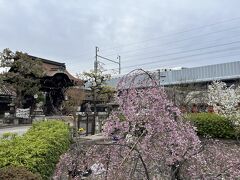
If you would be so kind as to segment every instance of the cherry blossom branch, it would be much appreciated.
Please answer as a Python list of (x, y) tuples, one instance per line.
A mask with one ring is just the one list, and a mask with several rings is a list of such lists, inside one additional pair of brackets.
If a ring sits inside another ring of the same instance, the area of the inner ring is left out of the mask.
[(223, 175), (225, 172), (234, 167), (239, 167), (240, 165), (240, 161), (239, 163), (232, 165), (224, 169), (222, 172), (215, 176), (217, 178)]
[(99, 143), (95, 143), (95, 145), (111, 146), (120, 146), (127, 147), (131, 150), (135, 150), (137, 152), (140, 159), (144, 168), (145, 173), (147, 180), (150, 180), (149, 171), (148, 173), (147, 167), (145, 163), (139, 150), (135, 147), (133, 149), (133, 147), (129, 145), (119, 144), (113, 144)]

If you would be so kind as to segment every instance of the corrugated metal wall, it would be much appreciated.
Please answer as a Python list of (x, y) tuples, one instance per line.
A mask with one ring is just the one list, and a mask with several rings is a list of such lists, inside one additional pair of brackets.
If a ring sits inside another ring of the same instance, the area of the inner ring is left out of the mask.
[[(166, 71), (160, 72), (160, 84), (163, 85), (169, 85), (185, 83), (190, 83), (205, 82), (209, 81), (218, 80), (236, 79), (240, 78), (240, 61), (236, 61), (236, 62), (225, 63), (221, 64), (211, 65), (199, 67), (190, 68), (186, 68), (179, 70)], [(116, 78), (114, 78), (109, 81), (108, 84), (115, 87), (118, 82), (120, 79), (120, 77)], [(154, 72), (155, 76), (159, 78), (159, 76), (158, 72)]]
[(165, 72), (161, 72), (161, 78), (160, 76), (161, 84), (163, 85), (167, 85), (183, 83), (188, 83), (201, 82), (217, 80), (236, 79), (240, 78), (240, 61), (236, 61), (238, 62), (233, 62), (221, 64), (211, 65), (199, 67), (189, 68), (184, 69), (180, 70), (169, 71)]

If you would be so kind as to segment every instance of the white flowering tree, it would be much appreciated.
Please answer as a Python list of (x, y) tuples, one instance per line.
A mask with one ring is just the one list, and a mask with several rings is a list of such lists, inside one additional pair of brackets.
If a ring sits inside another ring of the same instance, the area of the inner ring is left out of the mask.
[(235, 117), (240, 115), (237, 108), (238, 106), (238, 102), (240, 102), (239, 87), (235, 87), (235, 85), (231, 85), (230, 87), (227, 87), (226, 83), (219, 81), (215, 81), (210, 85), (208, 87), (208, 104), (213, 106), (214, 112), (225, 116)]

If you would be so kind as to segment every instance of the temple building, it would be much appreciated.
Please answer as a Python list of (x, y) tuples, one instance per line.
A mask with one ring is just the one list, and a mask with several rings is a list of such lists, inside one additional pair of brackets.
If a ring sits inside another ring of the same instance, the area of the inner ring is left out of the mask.
[[(66, 99), (65, 94), (66, 89), (73, 86), (82, 86), (83, 82), (73, 76), (67, 71), (65, 63), (62, 63), (41, 58), (29, 55), (33, 60), (39, 60), (42, 62), (42, 66), (44, 74), (44, 75), (40, 80), (41, 86), (40, 90), (42, 93), (44, 98), (43, 107), (42, 107), (44, 115), (57, 115), (61, 114), (62, 106), (62, 102)], [(3, 116), (5, 112), (9, 112), (16, 94), (12, 88), (11, 91), (9, 87), (2, 86), (4, 87), (0, 87), (0, 116)], [(24, 108), (30, 107), (33, 103), (34, 101), (34, 97), (26, 97), (25, 102)]]
[(41, 61), (45, 76), (41, 79), (41, 90), (44, 94), (45, 95), (44, 114), (47, 115), (57, 114), (61, 113), (61, 106), (62, 102), (66, 99), (65, 95), (65, 91), (68, 87), (75, 86), (82, 86), (82, 81), (78, 79), (73, 76), (66, 70), (66, 66), (65, 63), (62, 63), (45, 59), (32, 56), (30, 56), (33, 60), (37, 59)]
[(5, 112), (10, 112), (11, 108), (11, 105), (10, 105), (13, 100), (16, 96), (16, 93), (10, 88), (5, 86), (1, 86), (0, 89), (0, 119), (4, 117)]

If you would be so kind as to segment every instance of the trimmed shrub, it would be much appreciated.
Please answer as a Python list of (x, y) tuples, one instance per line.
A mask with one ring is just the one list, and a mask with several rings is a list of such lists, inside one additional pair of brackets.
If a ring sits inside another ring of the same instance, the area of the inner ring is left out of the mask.
[(8, 167), (1, 168), (0, 171), (0, 179), (3, 180), (40, 180), (42, 179), (39, 174), (34, 174), (26, 169), (27, 168), (22, 167), (6, 166)]
[(236, 137), (236, 132), (234, 126), (231, 121), (227, 118), (223, 116), (217, 115), (219, 114), (209, 113), (190, 113), (192, 114), (187, 114), (185, 117), (185, 119), (190, 121), (194, 124), (193, 125), (197, 127), (197, 131), (198, 135), (203, 136), (209, 136), (213, 138), (220, 138), (235, 139)]
[(0, 143), (0, 167), (3, 167), (11, 165), (16, 166), (22, 166), (34, 173), (39, 173), (43, 179), (48, 179), (52, 174), (60, 156), (63, 153), (69, 148), (70, 142), (70, 131), (68, 126), (63, 122), (55, 120), (45, 121), (34, 123), (27, 133), (22, 136), (16, 137), (12, 139), (2, 139)]
[(5, 132), (7, 133), (2, 134), (2, 138), (0, 139), (13, 139), (17, 137), (17, 133)]

